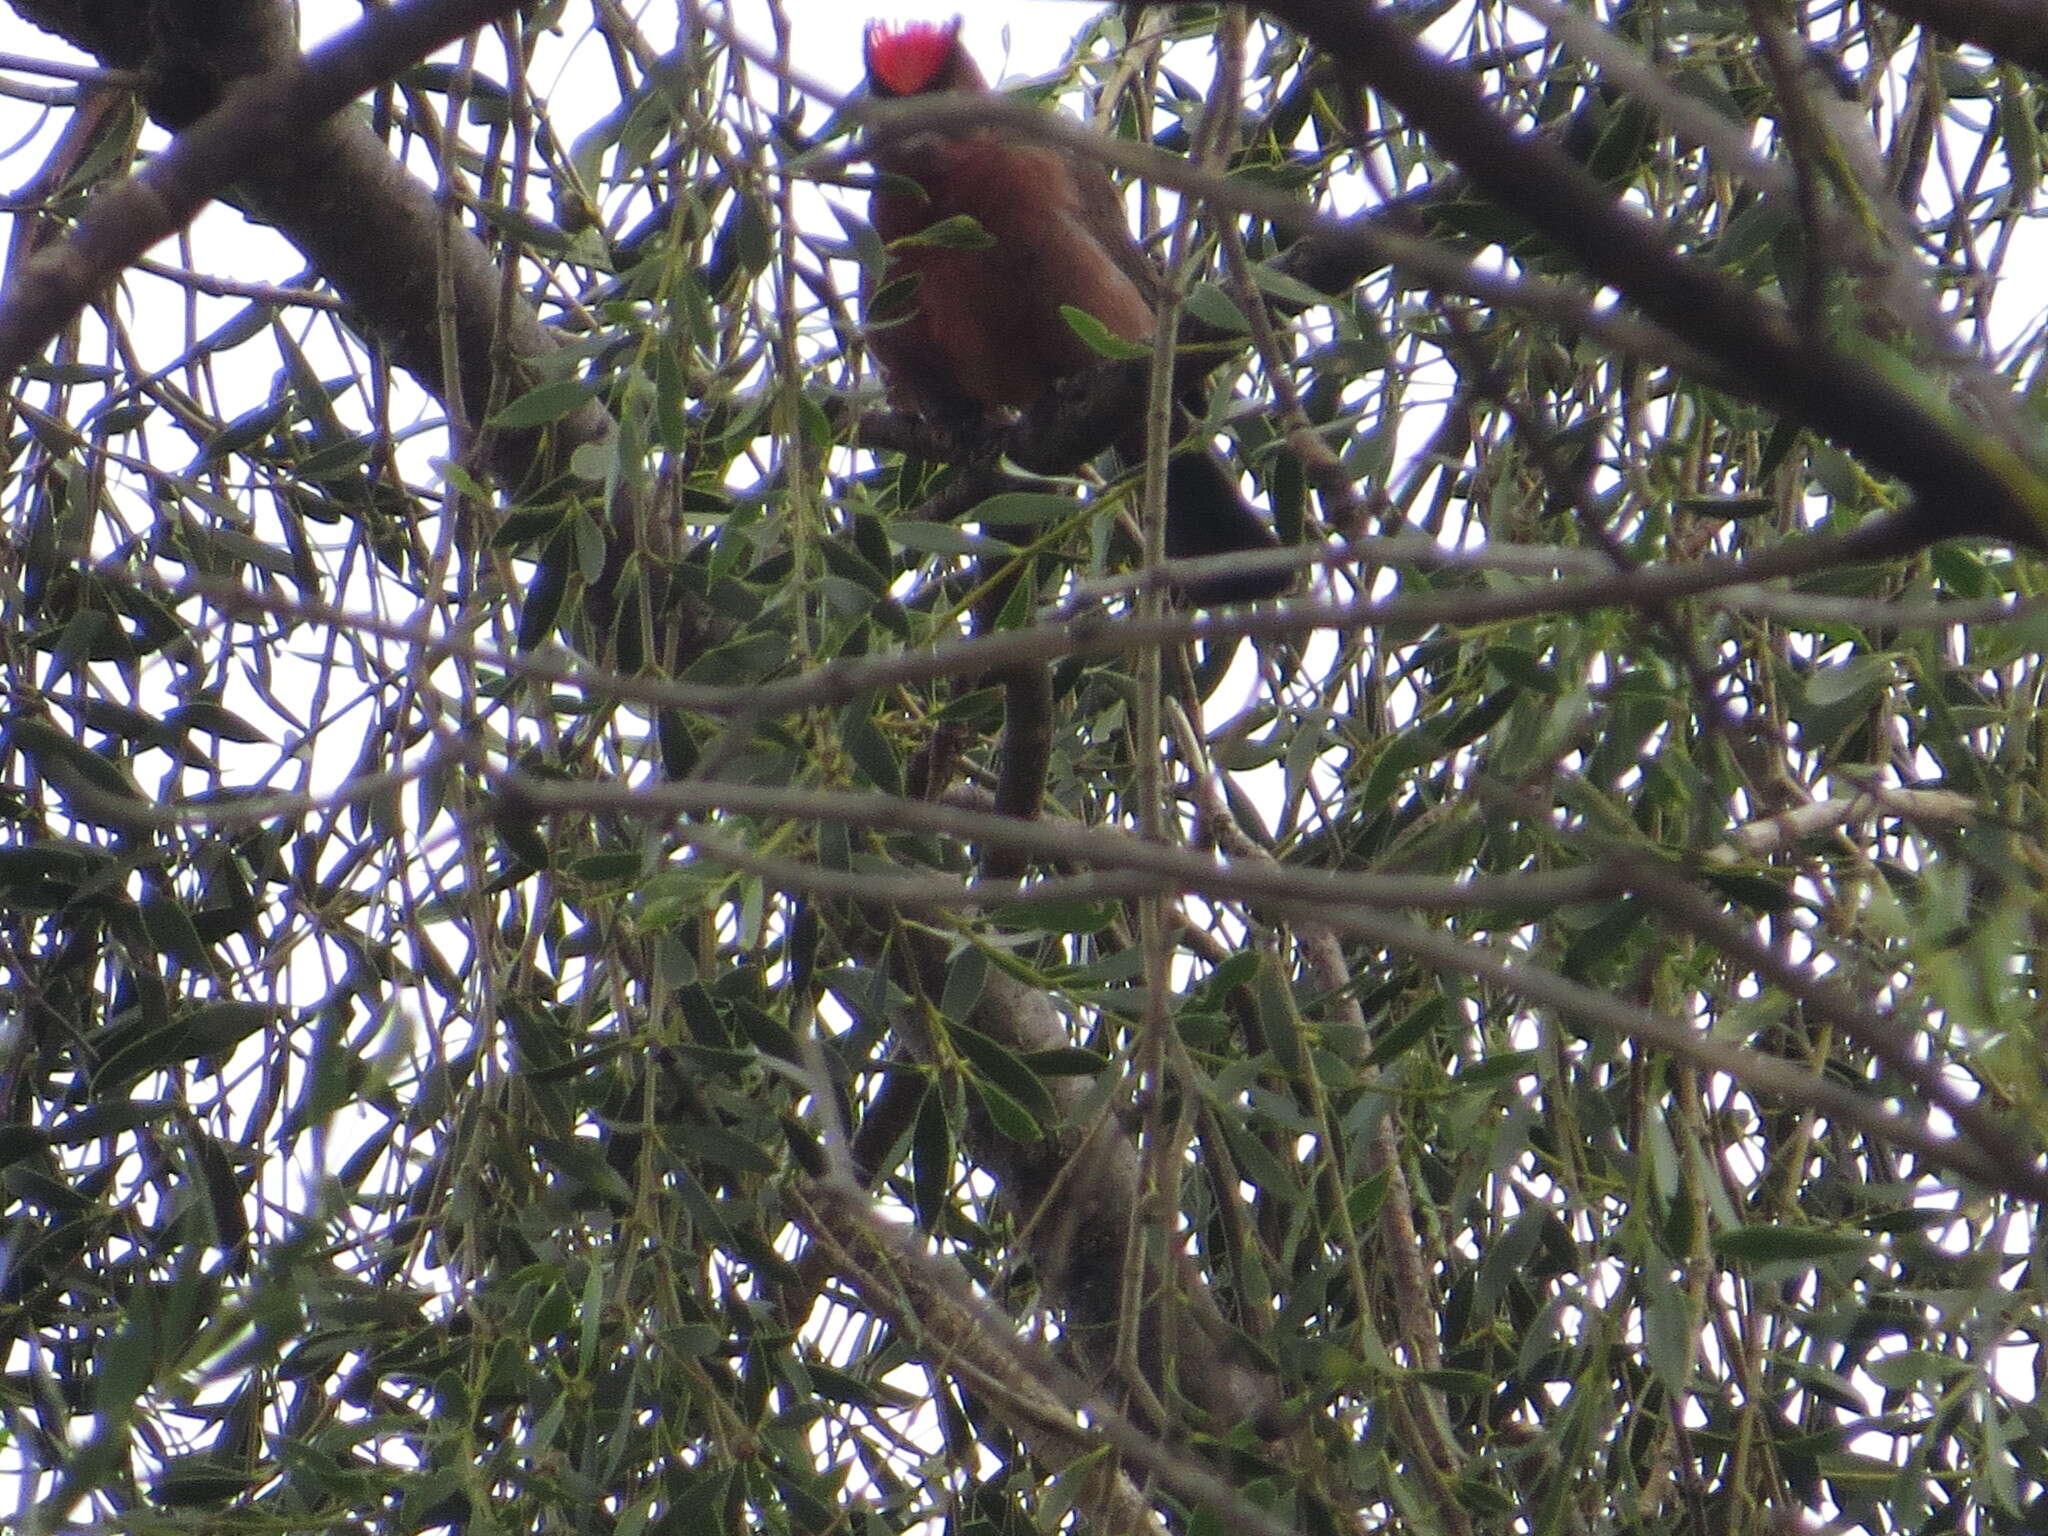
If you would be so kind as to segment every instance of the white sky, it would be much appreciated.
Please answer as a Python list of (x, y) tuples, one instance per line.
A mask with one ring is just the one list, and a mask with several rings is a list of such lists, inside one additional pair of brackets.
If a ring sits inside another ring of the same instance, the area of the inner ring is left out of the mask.
[[(947, 18), (964, 12), (966, 43), (992, 79), (1040, 74), (1059, 63), (1073, 34), (1101, 12), (1100, 5), (1069, 0), (1046, 0), (1006, 7), (910, 0), (884, 9), (890, 18)], [(870, 16), (861, 6), (801, 0), (788, 8), (794, 20), (792, 49), (797, 72), (845, 90), (860, 78), (861, 31)], [(202, 242), (201, 269), (249, 280), (278, 280), (303, 265), (284, 243), (268, 232), (251, 230), (237, 214), (218, 208), (202, 218), (195, 235)], [(613, 106), (611, 77), (594, 44), (586, 40), (543, 84), (559, 131), (574, 132)], [(38, 169), (62, 117), (11, 99), (0, 99), (0, 190), (17, 188)], [(0, 10), (0, 50), (35, 57), (67, 57), (55, 40)], [(341, 0), (305, 0), (305, 32), (310, 42), (350, 24), (361, 14), (358, 5)], [(656, 47), (672, 43), (680, 18), (672, 3), (650, 3), (632, 8)], [(742, 33), (765, 45), (770, 41), (766, 9), (758, 3), (740, 3), (729, 8)], [(168, 315), (171, 348), (182, 333), (181, 316)], [(220, 319), (241, 308), (239, 301), (220, 301)], [(565, 24), (573, 31), (583, 25), (578, 11)], [(808, 120), (813, 128), (824, 119), (822, 108)], [(586, 68), (597, 88), (584, 90)]]

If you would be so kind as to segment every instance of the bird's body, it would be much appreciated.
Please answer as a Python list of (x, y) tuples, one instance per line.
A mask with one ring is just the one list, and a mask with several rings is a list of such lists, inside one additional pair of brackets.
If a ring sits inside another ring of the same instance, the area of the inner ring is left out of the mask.
[[(871, 155), (882, 178), (871, 207), (872, 224), (888, 246), (887, 266), (864, 292), (870, 342), (896, 403), (951, 425), (1006, 408), (1025, 409), (1101, 361), (1062, 311), (1083, 311), (1117, 339), (1142, 344), (1154, 335), (1156, 276), (1132, 236), (1114, 186), (1100, 166), (990, 126), (961, 133), (917, 133), (876, 144)], [(1176, 455), (1168, 467), (1168, 555), (1222, 554), (1274, 547), (1274, 536), (1212, 455), (1198, 446)], [(986, 93), (986, 80), (958, 42), (958, 20), (948, 26), (871, 24), (865, 37), (869, 83), (878, 96), (901, 97), (944, 91)], [(1274, 595), (1288, 585), (1286, 572), (1265, 572), (1210, 578), (1185, 590), (1197, 602), (1218, 603)], [(980, 232), (968, 242), (914, 239), (946, 221), (965, 218)], [(1142, 425), (1134, 423), (1121, 448), (1127, 455), (1142, 444)]]
[(926, 194), (880, 192), (873, 201), (873, 224), (884, 241), (896, 242), (951, 218), (971, 217), (989, 243), (971, 248), (914, 244), (894, 250), (889, 279), (915, 278), (904, 319), (875, 329), (869, 339), (894, 389), (913, 409), (945, 411), (961, 398), (981, 408), (1029, 408), (1056, 386), (1100, 361), (1060, 311), (1067, 305), (1093, 316), (1112, 334), (1132, 343), (1149, 340), (1155, 322), (1151, 305), (1130, 269), (1144, 267), (1112, 201), (1110, 214), (1130, 251), (1126, 260), (1101, 235), (1102, 209), (1091, 206), (1065, 155), (1041, 146), (1007, 142), (989, 132), (960, 139), (928, 140), (888, 156), (887, 173), (926, 188)]

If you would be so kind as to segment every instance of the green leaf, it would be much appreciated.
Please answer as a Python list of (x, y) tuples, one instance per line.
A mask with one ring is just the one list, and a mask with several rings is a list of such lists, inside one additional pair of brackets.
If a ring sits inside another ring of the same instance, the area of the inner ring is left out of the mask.
[(956, 557), (1014, 554), (1014, 546), (992, 537), (970, 533), (949, 524), (898, 521), (887, 524), (888, 537), (900, 548), (916, 553)]
[(1260, 291), (1292, 308), (1305, 309), (1326, 305), (1332, 302), (1331, 296), (1268, 263), (1255, 263), (1251, 269), (1252, 282)]
[(871, 296), (866, 306), (865, 323), (870, 330), (901, 324), (919, 312), (918, 297), (922, 282), (922, 273), (909, 272), (891, 278), (880, 285)]
[(6, 724), (7, 740), (43, 773), (82, 817), (118, 826), (128, 819), (121, 814), (124, 805), (141, 810), (151, 804), (126, 767), (96, 751), (46, 721), (19, 714)]
[(1091, 351), (1104, 358), (1119, 361), (1149, 357), (1153, 350), (1150, 342), (1133, 342), (1114, 334), (1092, 314), (1071, 305), (1061, 305), (1060, 310), (1061, 317)]
[(196, 1054), (223, 1055), (253, 1033), (282, 1018), (282, 1011), (273, 1005), (230, 1000), (218, 1000), (199, 1005), (183, 1016), (183, 1023)]
[(632, 1187), (604, 1159), (601, 1147), (597, 1142), (573, 1138), (535, 1137), (534, 1146), (577, 1192), (596, 1196), (604, 1201), (621, 1206), (630, 1205), (633, 1198)]
[(920, 1226), (927, 1231), (936, 1231), (943, 1216), (954, 1171), (954, 1145), (942, 1095), (936, 1083), (927, 1083), (913, 1123), (910, 1149), (912, 1176), (912, 1204)]
[(564, 417), (577, 410), (594, 397), (594, 387), (585, 381), (571, 379), (543, 383), (512, 401), (490, 419), (490, 425), (507, 430), (526, 430), (540, 427)]
[(208, 973), (212, 972), (212, 958), (192, 919), (180, 903), (158, 892), (145, 897), (138, 906), (144, 930), (161, 955), (189, 969)]
[(1690, 1389), (1691, 1362), (1695, 1333), (1690, 1302), (1681, 1285), (1660, 1282), (1647, 1285), (1644, 1306), (1644, 1331), (1645, 1353), (1652, 1370), (1673, 1400), (1683, 1400)]
[(1834, 1258), (1869, 1253), (1875, 1248), (1875, 1241), (1864, 1234), (1811, 1227), (1753, 1225), (1714, 1234), (1711, 1248), (1724, 1260), (1760, 1264), (1780, 1263), (1810, 1265)]
[(990, 920), (1003, 930), (1054, 934), (1090, 934), (1102, 932), (1117, 922), (1123, 911), (1119, 904), (1108, 902), (1067, 901), (1063, 902), (1037, 902), (996, 908)]
[(1375, 1034), (1367, 1062), (1372, 1067), (1384, 1066), (1398, 1058), (1419, 1041), (1452, 1022), (1455, 1014), (1450, 999), (1439, 993), (1426, 998), (1403, 1019)]
[(218, 704), (203, 700), (198, 700), (173, 709), (164, 716), (164, 724), (186, 730), (200, 731), (242, 744), (264, 744), (273, 740), (268, 733)]
[(1489, 1397), (1497, 1390), (1497, 1380), (1488, 1373), (1439, 1368), (1417, 1370), (1410, 1373), (1412, 1378), (1449, 1396), (1482, 1399)]
[(838, 732), (840, 743), (860, 775), (876, 788), (890, 795), (902, 795), (904, 786), (903, 766), (889, 737), (877, 728), (873, 715), (874, 701), (870, 696), (851, 702), (840, 715)]
[(587, 855), (571, 862), (567, 871), (573, 878), (591, 884), (608, 885), (630, 880), (641, 872), (646, 856), (636, 850), (621, 850)]
[(1031, 1143), (1043, 1137), (1045, 1124), (995, 1083), (984, 1078), (971, 1078), (968, 1087), (980, 1100), (998, 1132), (1012, 1141)]
[(244, 1491), (256, 1480), (257, 1474), (238, 1469), (210, 1454), (201, 1453), (174, 1458), (166, 1463), (151, 1485), (150, 1496), (153, 1502), (170, 1508), (216, 1507), (225, 1504)]
[(1817, 709), (1826, 710), (1856, 701), (1875, 697), (1894, 674), (1893, 664), (1889, 657), (1865, 654), (1854, 657), (1840, 664), (1816, 668), (1808, 677), (1805, 690), (1808, 703)]
[(972, 1081), (979, 1087), (992, 1085), (1025, 1116), (1034, 1128), (1029, 1135), (1039, 1134), (1038, 1127), (1049, 1126), (1056, 1117), (1054, 1105), (1042, 1079), (1015, 1053), (990, 1037), (962, 1023), (952, 1020), (948, 1025), (948, 1037), (973, 1069)]
[(1213, 329), (1234, 334), (1249, 333), (1250, 323), (1234, 298), (1212, 283), (1202, 281), (1190, 288), (1183, 307), (1190, 317)]
[(979, 502), (966, 516), (988, 528), (1038, 525), (1058, 522), (1075, 516), (1079, 509), (1075, 497), (1061, 494), (1025, 492), (1003, 492)]
[(1720, 891), (1732, 904), (1769, 915), (1780, 915), (1795, 908), (1799, 902), (1792, 886), (1797, 871), (1790, 869), (1774, 869), (1734, 870), (1707, 868), (1701, 872), (1703, 880)]
[(1461, 1087), (1486, 1086), (1516, 1079), (1534, 1072), (1540, 1060), (1540, 1054), (1533, 1050), (1493, 1052), (1459, 1071), (1456, 1080)]
[(936, 221), (921, 230), (891, 242), (890, 249), (896, 250), (920, 247), (947, 250), (978, 250), (991, 248), (998, 242), (972, 215), (960, 214)]
[(671, 1133), (679, 1145), (689, 1149), (708, 1162), (743, 1173), (769, 1175), (778, 1171), (779, 1163), (755, 1143), (715, 1125), (699, 1120), (680, 1117), (671, 1127)]
[(1354, 1230), (1363, 1235), (1373, 1228), (1391, 1185), (1392, 1169), (1383, 1169), (1352, 1188), (1346, 1198), (1347, 1211)]
[(968, 947), (959, 951), (948, 964), (939, 1005), (940, 1014), (949, 1021), (959, 1022), (969, 1018), (984, 989), (989, 971), (988, 957), (980, 948)]

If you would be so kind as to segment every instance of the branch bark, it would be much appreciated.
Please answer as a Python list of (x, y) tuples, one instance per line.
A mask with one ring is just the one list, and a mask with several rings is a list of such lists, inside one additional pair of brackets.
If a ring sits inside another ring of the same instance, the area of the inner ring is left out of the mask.
[[(109, 0), (11, 0), (18, 13), (113, 66), (144, 71), (151, 114), (178, 137), (142, 171), (94, 198), (70, 239), (47, 247), (0, 290), (0, 368), (11, 372), (32, 357), (108, 282), (158, 240), (182, 227), (212, 197), (229, 196), (291, 240), (344, 299), (357, 326), (442, 404), (458, 429), (538, 382), (540, 365), (562, 345), (475, 235), (443, 209), (434, 191), (401, 166), (366, 122), (339, 109), (434, 50), (512, 11), (515, 0), (414, 0), (370, 15), (303, 58), (296, 49), (296, 20), (284, 0)], [(644, 511), (638, 478), (625, 476), (607, 513), (607, 559), (584, 604), (599, 656), (615, 655), (614, 635), (633, 642), (616, 649), (628, 671), (639, 666), (642, 623), (619, 582), (633, 555), (642, 554), (655, 652), (675, 664), (702, 644), (707, 632), (703, 607), (659, 580), (676, 551)], [(481, 464), (511, 499), (561, 493), (577, 448), (611, 440), (617, 424), (594, 398), (540, 428), (488, 430), (475, 439)], [(561, 571), (544, 569), (537, 587), (559, 596)]]
[(2048, 9), (2036, 0), (1880, 0), (1880, 7), (1953, 42), (1974, 45), (1999, 59), (2039, 73), (2048, 73)]
[[(231, 79), (201, 79), (169, 57), (156, 66), (152, 108), (182, 113), (215, 96), (165, 150), (134, 176), (94, 197), (70, 238), (13, 272), (0, 296), (0, 370), (12, 373), (34, 356), (108, 283), (152, 245), (175, 233), (234, 180), (245, 180), (268, 211), (352, 302), (365, 301), (408, 368), (443, 395), (436, 345), (421, 345), (435, 333), (434, 260), (412, 264), (404, 282), (397, 261), (420, 256), (421, 227), (439, 223), (430, 196), (398, 168), (367, 133), (325, 121), (349, 102), (426, 55), (512, 9), (512, 0), (416, 0), (377, 12), (306, 57), (298, 56), (279, 5), (241, 6), (243, 27), (222, 32), (204, 25), (180, 45), (232, 36), (241, 46), (210, 58), (208, 68), (245, 64), (251, 72)], [(477, 263), (492, 276), (487, 313), (495, 313), (498, 283), (487, 256), (476, 246)], [(382, 175), (373, 174), (365, 144), (384, 162)], [(97, 33), (80, 28), (72, 40), (84, 43)], [(126, 46), (106, 62), (131, 62)], [(493, 349), (484, 346), (479, 364), (488, 365)], [(339, 202), (368, 193), (372, 201)]]
[(2010, 442), (1908, 388), (1903, 359), (1894, 371), (1796, 323), (1791, 312), (1677, 250), (1669, 232), (1610, 193), (1557, 145), (1535, 134), (1519, 132), (1486, 100), (1471, 73), (1431, 53), (1387, 9), (1347, 0), (1265, 0), (1261, 8), (1314, 42), (1403, 112), (1478, 189), (1575, 257), (1590, 275), (1618, 290), (1650, 318), (1718, 362), (1747, 396), (1813, 427), (1911, 487), (1918, 498), (1911, 514), (1928, 540), (1982, 534), (2031, 548), (2048, 548), (2048, 484), (2035, 443)]

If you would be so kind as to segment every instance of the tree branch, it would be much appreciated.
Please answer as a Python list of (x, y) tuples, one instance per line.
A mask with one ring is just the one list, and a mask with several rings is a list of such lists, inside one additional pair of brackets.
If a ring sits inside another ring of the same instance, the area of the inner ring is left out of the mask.
[(0, 289), (0, 371), (10, 375), (36, 356), (100, 290), (151, 246), (181, 229), (228, 185), (300, 139), (309, 124), (323, 119), (442, 46), (512, 10), (517, 0), (409, 0), (391, 9), (374, 11), (356, 25), (303, 58), (283, 60), (266, 73), (230, 85), (222, 101), (132, 178), (94, 197), (68, 240), (38, 253)]
[(1821, 431), (1911, 487), (1918, 499), (1912, 514), (1929, 539), (1984, 534), (2032, 548), (2048, 547), (2048, 487), (2035, 442), (2011, 443), (1908, 388), (1903, 358), (1895, 374), (1879, 369), (1876, 360), (1799, 327), (1787, 310), (1674, 249), (1669, 232), (1614, 196), (1553, 142), (1515, 129), (1486, 101), (1470, 72), (1427, 51), (1387, 9), (1350, 0), (1264, 0), (1262, 7), (1336, 58), (1399, 109), (1488, 196), (1577, 258), (1590, 275), (1622, 292), (1650, 318), (1718, 362), (1738, 392)]
[(2048, 10), (2036, 0), (1878, 0), (1878, 6), (1951, 41), (1977, 46), (1998, 59), (2048, 75)]

